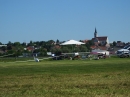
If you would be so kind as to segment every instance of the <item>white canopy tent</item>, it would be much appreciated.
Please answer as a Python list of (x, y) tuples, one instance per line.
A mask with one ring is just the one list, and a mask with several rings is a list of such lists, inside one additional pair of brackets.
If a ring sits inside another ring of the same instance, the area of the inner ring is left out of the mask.
[(65, 42), (60, 44), (61, 45), (72, 45), (72, 51), (73, 49), (73, 45), (78, 45), (85, 44), (85, 43), (74, 40), (69, 40)]
[(85, 44), (85, 43), (74, 40), (70, 40), (68, 41), (67, 41), (63, 43), (59, 44), (62, 45), (70, 45), (77, 44), (78, 45)]

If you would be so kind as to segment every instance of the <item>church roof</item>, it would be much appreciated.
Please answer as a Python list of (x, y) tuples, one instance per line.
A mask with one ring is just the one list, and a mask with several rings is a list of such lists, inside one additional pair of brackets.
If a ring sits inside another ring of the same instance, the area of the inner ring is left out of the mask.
[[(107, 36), (99, 36), (101, 37), (96, 37), (96, 38), (98, 41), (102, 41), (107, 40)], [(94, 38), (92, 38), (92, 40), (96, 39)]]
[(94, 49), (98, 49), (103, 50), (107, 50), (107, 47), (105, 46), (97, 46), (93, 45), (89, 48)]

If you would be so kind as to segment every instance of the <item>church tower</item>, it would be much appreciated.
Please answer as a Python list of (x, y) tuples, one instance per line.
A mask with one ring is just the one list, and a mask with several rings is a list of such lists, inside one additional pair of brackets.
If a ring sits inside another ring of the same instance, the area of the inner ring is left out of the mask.
[(95, 26), (94, 38), (98, 37), (97, 35), (97, 31)]

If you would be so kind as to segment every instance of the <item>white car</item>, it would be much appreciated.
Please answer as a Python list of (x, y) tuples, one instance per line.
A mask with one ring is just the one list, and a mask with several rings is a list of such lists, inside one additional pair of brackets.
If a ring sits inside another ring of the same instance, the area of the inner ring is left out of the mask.
[(116, 52), (117, 56), (122, 57), (130, 57), (130, 51), (127, 49), (121, 49)]

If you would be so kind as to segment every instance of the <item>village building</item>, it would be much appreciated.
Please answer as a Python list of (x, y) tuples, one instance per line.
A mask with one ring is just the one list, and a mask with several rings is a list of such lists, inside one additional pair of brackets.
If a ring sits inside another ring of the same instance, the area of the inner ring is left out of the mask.
[(125, 45), (125, 43), (121, 41), (117, 41), (116, 46), (119, 47), (124, 47)]
[(97, 49), (106, 50), (110, 47), (109, 42), (108, 36), (98, 36), (96, 28), (95, 27), (94, 38), (92, 38), (92, 40), (94, 44), (94, 45), (90, 47), (93, 49)]

